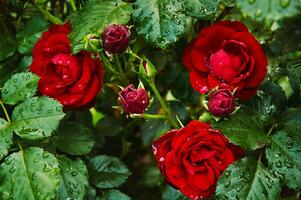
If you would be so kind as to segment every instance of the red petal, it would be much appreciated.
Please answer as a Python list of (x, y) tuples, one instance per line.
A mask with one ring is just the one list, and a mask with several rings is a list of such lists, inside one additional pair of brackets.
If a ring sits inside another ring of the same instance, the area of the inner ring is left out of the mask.
[(191, 42), (185, 49), (183, 53), (183, 58), (182, 56), (183, 63), (185, 66), (186, 67), (190, 69), (194, 68), (193, 67), (193, 64), (191, 58), (191, 49), (193, 45), (193, 42)]
[(196, 71), (197, 70), (192, 70), (190, 73), (190, 82), (193, 88), (198, 92), (202, 94), (205, 94), (209, 89), (207, 83), (207, 79), (206, 74), (202, 74)]
[(241, 90), (236, 92), (236, 96), (240, 99), (243, 100), (247, 100), (254, 96), (256, 93), (258, 89), (258, 87), (253, 87), (255, 88), (245, 88)]
[(236, 21), (224, 20), (226, 21), (221, 21), (215, 24), (217, 25), (221, 25), (232, 29), (238, 32), (249, 32), (248, 28), (242, 23), (240, 21)]

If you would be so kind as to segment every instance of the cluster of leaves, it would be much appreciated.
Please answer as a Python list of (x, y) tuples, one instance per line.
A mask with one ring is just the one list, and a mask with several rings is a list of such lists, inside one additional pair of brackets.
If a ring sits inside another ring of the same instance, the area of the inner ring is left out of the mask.
[[(118, 0), (56, 1), (17, 1), (7, 0), (0, 3), (0, 37), (0, 67), (1, 105), (4, 109), (0, 116), (0, 199), (27, 199), (101, 199), (105, 200), (126, 199), (147, 199), (182, 200), (187, 198), (171, 187), (164, 184), (151, 156), (151, 142), (173, 127), (166, 119), (125, 119), (114, 106), (118, 105), (117, 97), (118, 85), (125, 86), (129, 83), (138, 83), (138, 78), (145, 78), (133, 53), (146, 56), (156, 67), (155, 83), (158, 89), (168, 102), (172, 118), (185, 124), (191, 119), (198, 119), (206, 110), (202, 107), (199, 95), (191, 89), (187, 72), (181, 64), (181, 54), (188, 41), (192, 39), (201, 27), (208, 25), (212, 21), (224, 19), (235, 19), (243, 21), (262, 43), (270, 63), (268, 76), (255, 97), (249, 101), (241, 103), (241, 109), (233, 115), (218, 121), (212, 120), (213, 127), (220, 129), (231, 142), (245, 148), (246, 157), (234, 163), (224, 172), (219, 181), (216, 192), (216, 199), (275, 199), (286, 198), (297, 199), (298, 192), (301, 188), (301, 114), (301, 96), (300, 85), (301, 81), (300, 0), (280, 0), (276, 2), (269, 0), (138, 0), (134, 2)], [(118, 23), (133, 25), (131, 48), (133, 52), (117, 57), (123, 67), (123, 74), (106, 74), (104, 87), (97, 99), (95, 107), (90, 110), (64, 113), (60, 103), (48, 97), (36, 96), (38, 77), (27, 71), (32, 59), (31, 52), (37, 40), (50, 25), (51, 13), (65, 21), (70, 20), (72, 28), (70, 38), (74, 54), (83, 49), (83, 37), (90, 33), (100, 34), (107, 24)], [(146, 114), (164, 114), (156, 98)], [(79, 10), (74, 12), (74, 5)]]

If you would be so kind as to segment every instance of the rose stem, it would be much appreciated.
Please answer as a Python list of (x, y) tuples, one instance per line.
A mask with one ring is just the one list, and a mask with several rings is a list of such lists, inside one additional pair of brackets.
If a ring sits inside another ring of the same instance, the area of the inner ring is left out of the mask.
[(143, 113), (142, 116), (143, 118), (148, 119), (166, 119), (167, 117), (168, 116), (162, 115), (151, 114)]
[(74, 12), (77, 11), (77, 10), (74, 0), (70, 0), (70, 4), (72, 8), (72, 9)]
[(102, 51), (99, 52), (100, 58), (100, 59), (103, 63), (104, 61), (104, 68), (111, 73), (117, 75), (118, 73), (112, 66), (111, 64), (103, 53)]
[(42, 15), (52, 23), (55, 24), (63, 24), (63, 22), (58, 18), (53, 15), (47, 10), (45, 10), (38, 6), (35, 7), (42, 13)]
[(166, 104), (165, 100), (162, 98), (158, 90), (157, 89), (157, 88), (153, 81), (151, 81), (150, 80), (149, 85), (151, 88), (155, 96), (158, 100), (162, 108), (169, 119), (170, 122), (174, 128), (178, 129), (179, 127), (179, 126), (176, 121), (172, 118), (171, 112), (167, 105)]
[(0, 104), (3, 110), (5, 115), (8, 122), (9, 123), (11, 123), (11, 120), (5, 107), (2, 101), (0, 99)]
[(114, 55), (113, 58), (114, 58), (114, 62), (119, 72), (119, 74), (122, 79), (122, 81), (123, 79), (125, 83), (128, 83), (127, 78), (125, 75), (125, 74), (121, 66), (118, 55)]

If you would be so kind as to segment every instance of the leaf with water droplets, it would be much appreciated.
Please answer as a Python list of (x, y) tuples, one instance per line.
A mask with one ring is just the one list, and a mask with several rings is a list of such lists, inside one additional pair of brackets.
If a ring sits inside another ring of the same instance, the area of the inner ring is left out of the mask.
[(57, 132), (57, 136), (54, 141), (57, 148), (61, 151), (67, 153), (71, 155), (84, 155), (89, 153), (92, 149), (95, 143), (95, 137), (91, 130), (78, 123), (74, 122), (67, 122), (62, 124), (61, 125)]
[(230, 142), (241, 146), (246, 149), (253, 150), (263, 147), (267, 143), (269, 142), (269, 136), (265, 135), (261, 120), (257, 113), (251, 112), (251, 110), (241, 110), (236, 113), (227, 119), (223, 119), (219, 121), (214, 123), (212, 126), (222, 131), (223, 134), (228, 138)]
[(87, 1), (83, 8), (73, 15), (71, 17), (71, 32), (69, 36), (71, 42), (73, 47), (73, 54), (78, 52), (83, 49), (82, 40), (86, 34), (91, 33), (97, 33), (101, 34), (101, 33), (106, 26), (112, 24), (126, 24), (130, 19), (132, 9), (131, 5), (127, 3), (120, 0), (91, 0)]
[(183, 11), (184, 11), (181, 1), (177, 0), (147, 0), (149, 1), (141, 0), (137, 0), (134, 4), (136, 8), (134, 11), (133, 15), (137, 32), (147, 41), (154, 45), (164, 49), (173, 43), (176, 42), (183, 33), (186, 25), (186, 17)]
[(91, 176), (91, 182), (97, 187), (103, 189), (108, 188), (112, 188), (117, 187), (124, 183), (131, 173), (128, 169), (118, 158), (104, 155), (100, 155), (90, 159), (89, 162), (89, 171)]
[(187, 13), (187, 14), (200, 19), (207, 19), (213, 17), (221, 3), (223, 3), (226, 5), (232, 5), (232, 3), (231, 1), (219, 0), (182, 0), (183, 6)]
[(106, 190), (108, 191), (104, 191), (102, 196), (97, 198), (96, 200), (128, 200), (132, 199), (123, 193), (117, 190)]
[(7, 121), (1, 118), (0, 119), (0, 160), (5, 156), (8, 154), (8, 149), (12, 146), (13, 142), (13, 133), (11, 129), (9, 127)]
[(287, 129), (279, 131), (272, 136), (271, 144), (266, 150), (266, 156), (268, 160), (269, 166), (273, 171), (276, 175), (283, 179), (287, 186), (294, 189), (301, 189), (301, 137), (300, 133)]
[(255, 199), (274, 200), (279, 198), (280, 190), (280, 180), (267, 170), (261, 162), (251, 157), (246, 157), (231, 164), (224, 172), (220, 178), (217, 184), (216, 195), (217, 199), (226, 200), (240, 199), (251, 200)]
[(59, 156), (58, 159), (61, 170), (62, 179), (61, 182), (59, 192), (59, 199), (84, 199), (84, 197), (88, 187), (88, 172), (85, 164), (82, 160), (78, 158), (73, 160), (70, 159), (65, 156)]
[(13, 105), (18, 103), (19, 102), (31, 97), (34, 96), (37, 90), (38, 85), (39, 77), (34, 74), (30, 72), (27, 72), (23, 73), (19, 73), (15, 74), (8, 80), (5, 83), (2, 90), (2, 98), (4, 103)]
[(28, 149), (14, 153), (5, 158), (4, 162), (0, 166), (0, 175), (1, 179), (0, 184), (0, 199), (4, 200), (13, 199), (33, 199), (37, 200), (54, 199), (58, 191), (58, 187), (61, 179), (60, 172), (59, 164), (57, 160), (53, 154), (48, 153), (48, 157), (45, 158), (43, 155), (45, 151), (43, 149), (35, 147), (30, 147)]
[(168, 185), (167, 185), (164, 190), (164, 192), (163, 190), (162, 200), (188, 200), (188, 198), (184, 196), (181, 192), (175, 189)]
[(236, 4), (237, 8), (241, 10), (241, 12), (248, 16), (257, 21), (262, 21), (266, 23), (264, 24), (271, 26), (275, 21), (279, 21), (289, 17), (291, 17), (295, 16), (300, 13), (300, 0), (279, 0), (275, 1), (273, 0), (248, 0), (250, 1), (242, 0), (236, 0)]
[(23, 139), (34, 140), (43, 139), (48, 137), (52, 135), (53, 131), (58, 127), (60, 121), (65, 115), (62, 109), (62, 105), (57, 101), (48, 97), (43, 96), (41, 97), (35, 97), (28, 99), (17, 106), (14, 110), (12, 116), (12, 127), (13, 131)]

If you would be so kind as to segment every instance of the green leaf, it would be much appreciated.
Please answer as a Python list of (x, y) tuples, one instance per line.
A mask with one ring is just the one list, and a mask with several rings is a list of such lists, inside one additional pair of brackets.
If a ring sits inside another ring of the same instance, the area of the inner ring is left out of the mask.
[(123, 193), (117, 190), (106, 190), (108, 191), (104, 191), (102, 196), (97, 198), (97, 200), (128, 200), (132, 199)]
[(84, 155), (89, 153), (92, 149), (95, 143), (95, 137), (91, 130), (76, 122), (67, 122), (62, 124), (61, 125), (57, 132), (58, 132), (57, 136), (55, 139), (55, 144), (60, 151), (67, 153), (71, 155)]
[(82, 160), (78, 158), (74, 160), (69, 159), (65, 156), (59, 156), (59, 163), (61, 170), (62, 179), (59, 192), (59, 199), (78, 199), (76, 200), (84, 199), (85, 194), (88, 188), (88, 172), (85, 164)]
[(140, 35), (147, 41), (156, 46), (165, 49), (171, 44), (177, 41), (184, 32), (185, 27), (186, 23), (186, 17), (183, 12), (183, 8), (180, 0), (147, 0), (149, 1), (141, 0), (137, 0), (134, 4), (136, 8), (134, 11), (133, 15), (136, 26), (135, 27)]
[(236, 5), (238, 9), (240, 9), (244, 16), (248, 16), (257, 21), (263, 21), (268, 25), (272, 25), (273, 22), (281, 20), (285, 18), (292, 17), (300, 13), (300, 1), (298, 0), (281, 0), (274, 2), (276, 1), (270, 0), (236, 0)]
[(124, 183), (131, 173), (128, 169), (118, 158), (104, 155), (99, 155), (89, 160), (89, 166), (91, 174), (90, 176), (91, 180), (92, 183), (97, 187), (102, 189), (111, 188), (117, 187)]
[(41, 97), (35, 97), (28, 99), (17, 106), (14, 110), (12, 116), (12, 125), (13, 131), (23, 139), (33, 140), (42, 139), (51, 136), (53, 132), (58, 126), (60, 121), (65, 115), (62, 110), (62, 105), (57, 101), (48, 97), (43, 96)]
[[(112, 116), (105, 116), (105, 117), (99, 120), (96, 126), (96, 127), (99, 132), (100, 133), (105, 136), (112, 137), (117, 136), (123, 129), (123, 127), (118, 123), (116, 118)], [(112, 128), (113, 127), (115, 128)]]
[(214, 127), (220, 130), (229, 140), (229, 141), (242, 147), (249, 150), (254, 150), (260, 148), (269, 141), (269, 137), (265, 134), (258, 115), (249, 111), (245, 110), (246, 111), (240, 111), (236, 113), (227, 119), (223, 119), (213, 124)]
[(4, 32), (0, 33), (0, 39), (1, 37), (0, 44), (0, 50), (1, 48), (0, 55), (0, 61), (4, 60), (9, 57), (13, 55), (15, 52), (16, 48), (16, 44), (15, 39), (11, 36), (13, 36), (13, 34), (9, 32)]
[(272, 136), (271, 144), (266, 150), (266, 156), (268, 160), (269, 166), (274, 172), (274, 174), (278, 176), (283, 179), (287, 186), (294, 189), (301, 189), (301, 160), (300, 156), (301, 152), (301, 137), (300, 133), (287, 130), (283, 130), (276, 133)]
[(188, 200), (188, 198), (187, 198), (179, 191), (175, 189), (168, 185), (167, 185), (163, 192), (162, 200)]
[(12, 146), (13, 142), (13, 134), (12, 130), (8, 127), (8, 125), (7, 121), (1, 118), (0, 119), (0, 160), (5, 156), (8, 154), (8, 149)]
[(258, 161), (251, 157), (247, 157), (233, 163), (224, 171), (217, 184), (216, 194), (216, 198), (220, 200), (226, 200), (241, 199), (250, 200), (255, 199), (274, 200), (279, 198), (280, 191), (281, 189), (280, 184), (280, 180), (276, 177), (264, 167), (260, 160)]
[[(107, 25), (112, 24), (126, 24), (130, 19), (132, 9), (130, 4), (123, 2), (120, 0), (89, 0), (84, 6), (84, 8), (76, 13), (75, 15), (71, 16), (71, 22), (72, 30), (69, 36), (73, 47), (73, 53), (79, 52), (83, 47), (82, 40), (86, 34), (91, 33), (95, 33), (100, 34)], [(79, 45), (82, 48), (78, 48)]]
[(1, 179), (0, 184), (0, 199), (6, 200), (9, 199), (33, 199), (37, 200), (54, 199), (56, 195), (61, 178), (59, 164), (55, 156), (47, 152), (40, 148), (32, 147), (25, 150), (14, 153), (8, 156), (0, 166), (0, 175)]
[(142, 125), (140, 131), (141, 129), (141, 135), (144, 145), (148, 145), (152, 144), (153, 141), (164, 133), (170, 130), (171, 128), (170, 124), (164, 120), (160, 119), (148, 119), (150, 120), (146, 120)]
[(182, 2), (187, 14), (200, 19), (207, 19), (213, 17), (217, 10), (221, 2), (221, 0), (214, 0), (216, 1), (210, 0), (183, 0)]
[(49, 23), (39, 16), (32, 16), (26, 23), (24, 27), (18, 32), (16, 36), (18, 45), (18, 51), (22, 54), (31, 54), (32, 50), (32, 49), (38, 40), (41, 36), (43, 31), (46, 30), (49, 25)]
[(290, 130), (291, 132), (295, 132), (297, 134), (301, 134), (301, 108), (291, 108), (287, 110), (281, 122), (280, 123), (286, 130)]
[(13, 105), (18, 103), (19, 102), (31, 97), (34, 96), (37, 90), (38, 85), (39, 77), (34, 74), (30, 72), (27, 72), (23, 73), (18, 73), (14, 75), (7, 81), (5, 83), (3, 87), (2, 97), (4, 103)]

